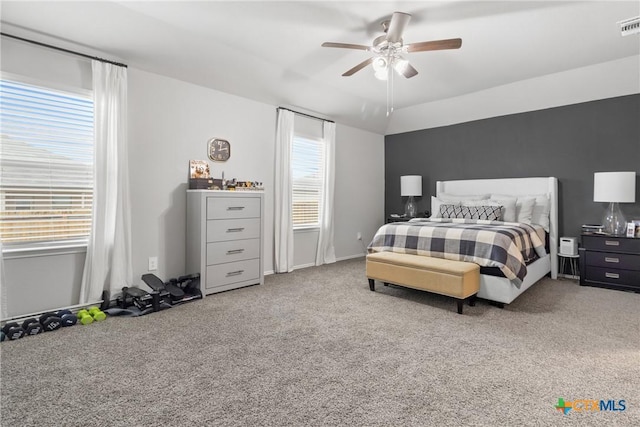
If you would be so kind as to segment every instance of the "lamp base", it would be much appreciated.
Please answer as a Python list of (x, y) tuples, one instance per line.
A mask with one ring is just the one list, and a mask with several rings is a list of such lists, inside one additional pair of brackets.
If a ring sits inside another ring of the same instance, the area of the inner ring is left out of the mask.
[(407, 217), (414, 218), (417, 216), (417, 205), (414, 200), (413, 196), (409, 196), (409, 198), (405, 206), (405, 214)]
[(622, 235), (626, 233), (626, 228), (627, 224), (626, 219), (623, 214), (619, 207), (619, 203), (615, 202), (610, 202), (608, 207), (604, 214), (602, 223), (603, 225), (603, 232), (614, 235)]

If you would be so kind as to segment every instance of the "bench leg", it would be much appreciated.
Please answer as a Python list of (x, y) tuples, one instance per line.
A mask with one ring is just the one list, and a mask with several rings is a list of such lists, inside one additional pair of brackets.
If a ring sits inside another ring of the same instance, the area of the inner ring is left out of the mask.
[(469, 306), (475, 306), (477, 295), (476, 293), (469, 298)]
[(458, 314), (463, 314), (463, 306), (464, 300), (460, 299), (457, 299), (457, 310)]
[(375, 283), (374, 279), (368, 279), (369, 285), (369, 287), (371, 291), (375, 291)]

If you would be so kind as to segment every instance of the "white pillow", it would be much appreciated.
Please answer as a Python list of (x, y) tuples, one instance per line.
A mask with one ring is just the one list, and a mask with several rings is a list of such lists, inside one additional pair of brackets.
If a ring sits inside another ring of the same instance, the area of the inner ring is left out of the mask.
[(440, 206), (443, 204), (451, 204), (460, 205), (460, 203), (458, 202), (447, 202), (441, 199), (431, 196), (431, 218), (440, 218), (442, 217), (440, 213)]
[[(550, 221), (549, 217), (550, 211), (550, 203), (549, 194), (513, 196), (507, 195), (492, 194), (490, 199), (495, 199), (499, 201), (516, 198), (516, 221), (531, 224), (537, 224), (543, 227), (545, 231), (549, 232)], [(530, 199), (535, 200), (532, 206)]]
[(517, 218), (516, 210), (516, 206), (517, 198), (513, 196), (491, 194), (490, 201), (496, 202), (503, 206), (503, 221), (508, 222), (516, 222)]
[(537, 224), (543, 227), (548, 233), (550, 229), (550, 201), (549, 194), (545, 194), (541, 195), (532, 195), (527, 197), (535, 197), (535, 204), (533, 209), (531, 223), (533, 224)]
[(531, 224), (533, 212), (536, 200), (534, 197), (518, 197), (516, 204), (516, 222), (522, 223)]

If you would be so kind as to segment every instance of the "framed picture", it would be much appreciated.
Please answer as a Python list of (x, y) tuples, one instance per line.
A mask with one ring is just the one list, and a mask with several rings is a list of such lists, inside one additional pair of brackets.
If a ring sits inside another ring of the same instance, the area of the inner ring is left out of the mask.
[(190, 160), (189, 165), (190, 163), (190, 171), (189, 178), (193, 179), (198, 178), (210, 178), (210, 170), (209, 165), (206, 161), (202, 160)]

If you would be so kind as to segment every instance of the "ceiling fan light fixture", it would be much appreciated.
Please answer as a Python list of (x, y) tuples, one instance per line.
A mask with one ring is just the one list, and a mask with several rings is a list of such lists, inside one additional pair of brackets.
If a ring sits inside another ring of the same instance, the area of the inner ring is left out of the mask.
[(394, 68), (399, 74), (404, 75), (409, 65), (409, 63), (406, 59), (400, 58), (398, 58), (394, 61), (393, 66)]
[(388, 76), (388, 62), (386, 58), (382, 57), (377, 57), (372, 61), (372, 66), (374, 70), (374, 74), (377, 79), (382, 80), (387, 80)]

